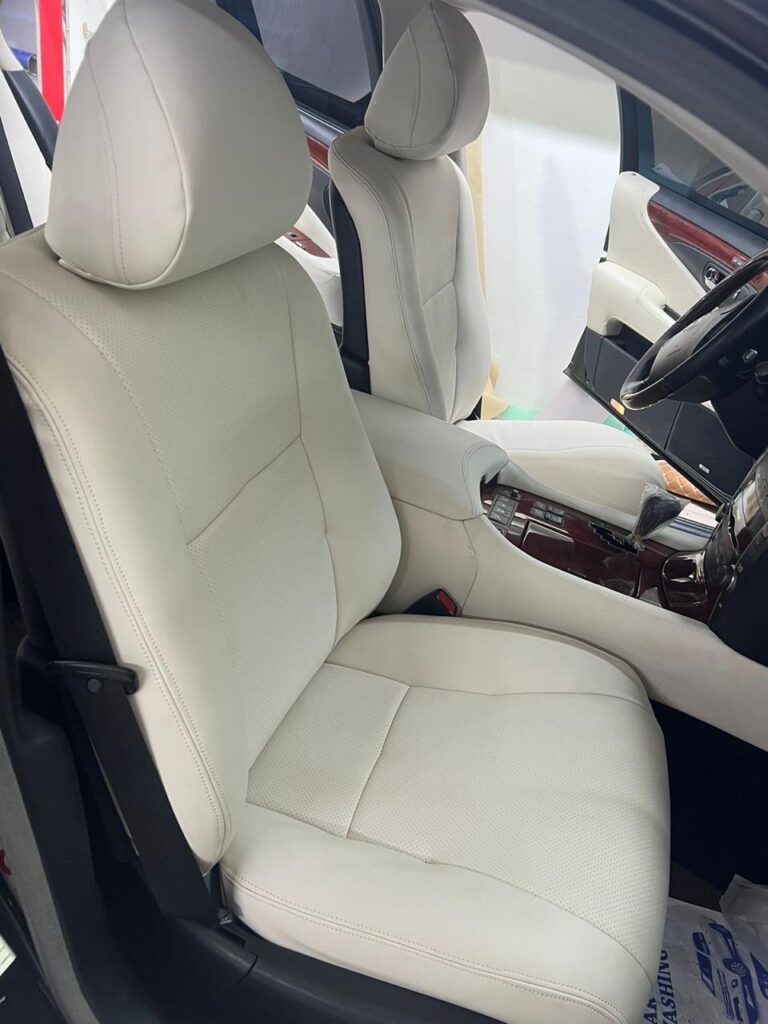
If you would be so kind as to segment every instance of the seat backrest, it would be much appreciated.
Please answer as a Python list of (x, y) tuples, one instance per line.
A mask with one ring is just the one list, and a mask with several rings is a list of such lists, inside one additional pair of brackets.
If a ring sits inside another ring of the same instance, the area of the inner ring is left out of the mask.
[(437, 0), (421, 10), (394, 48), (373, 93), (364, 126), (347, 133), (332, 143), (329, 163), (331, 175), (357, 231), (362, 259), (371, 393), (452, 422), (466, 418), (478, 402), (490, 369), (490, 344), (480, 276), (472, 198), (464, 175), (448, 154), (460, 149), (480, 135), (490, 103), (487, 67), (480, 42), (466, 18), (454, 8)]
[(117, 0), (92, 40), (69, 97), (55, 153), (49, 224), (0, 248), (0, 335), (118, 657), (140, 673), (134, 706), (182, 829), (203, 867), (215, 863), (227, 847), (245, 803), (249, 769), (265, 743), (339, 638), (377, 605), (392, 578), (400, 552), (395, 514), (346, 384), (323, 301), (301, 267), (273, 241), (294, 223), (307, 201), (311, 172), (305, 138), (289, 91), (256, 40), (232, 18), (204, 0)]

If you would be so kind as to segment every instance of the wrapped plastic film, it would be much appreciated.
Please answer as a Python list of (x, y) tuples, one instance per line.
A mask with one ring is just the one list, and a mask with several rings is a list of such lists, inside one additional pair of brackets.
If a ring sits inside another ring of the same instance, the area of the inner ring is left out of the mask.
[(679, 515), (687, 504), (686, 500), (673, 495), (659, 485), (647, 484), (643, 490), (639, 515), (632, 532), (627, 539), (637, 550), (643, 548), (643, 541)]
[(736, 876), (720, 901), (721, 913), (670, 899), (659, 968), (643, 1018), (643, 1024), (766, 1024), (768, 1020), (768, 887), (756, 885)]

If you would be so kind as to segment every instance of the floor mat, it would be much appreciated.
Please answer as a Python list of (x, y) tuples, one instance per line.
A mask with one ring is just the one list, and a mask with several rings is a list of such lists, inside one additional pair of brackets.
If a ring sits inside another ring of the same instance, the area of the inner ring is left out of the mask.
[(768, 951), (764, 941), (765, 933), (755, 926), (751, 909), (746, 918), (741, 916), (742, 910), (725, 894), (722, 905), (729, 915), (670, 899), (658, 974), (643, 1020), (649, 1024), (722, 1024), (733, 1021), (743, 1024), (768, 1024)]

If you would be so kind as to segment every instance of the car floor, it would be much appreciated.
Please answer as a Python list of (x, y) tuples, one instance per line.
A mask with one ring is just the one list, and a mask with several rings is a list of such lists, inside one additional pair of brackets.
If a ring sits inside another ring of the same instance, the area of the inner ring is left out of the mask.
[(719, 909), (719, 903), (722, 893), (716, 886), (676, 863), (672, 863), (670, 870), (670, 882), (669, 893), (672, 898), (697, 906), (714, 910)]

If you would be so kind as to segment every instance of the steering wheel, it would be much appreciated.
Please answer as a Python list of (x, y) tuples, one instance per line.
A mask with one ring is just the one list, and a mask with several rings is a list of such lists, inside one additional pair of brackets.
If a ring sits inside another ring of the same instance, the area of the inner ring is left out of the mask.
[(755, 363), (760, 349), (765, 349), (768, 338), (768, 322), (763, 319), (768, 313), (768, 287), (741, 294), (743, 288), (768, 269), (768, 250), (765, 250), (722, 280), (680, 317), (640, 359), (627, 376), (620, 393), (620, 401), (631, 411), (646, 409), (667, 398), (699, 403), (718, 396), (742, 379), (745, 371)]

